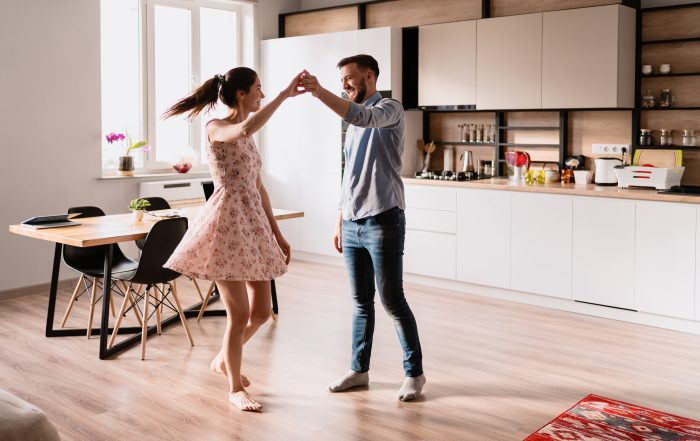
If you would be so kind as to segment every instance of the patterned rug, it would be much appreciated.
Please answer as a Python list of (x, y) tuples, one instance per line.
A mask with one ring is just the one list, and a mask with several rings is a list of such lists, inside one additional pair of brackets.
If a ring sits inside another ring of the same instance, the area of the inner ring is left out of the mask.
[(683, 441), (700, 440), (700, 421), (692, 420), (623, 402), (593, 395), (590, 395), (580, 401), (536, 432), (529, 436), (525, 441), (581, 441), (618, 440), (641, 441), (664, 440)]

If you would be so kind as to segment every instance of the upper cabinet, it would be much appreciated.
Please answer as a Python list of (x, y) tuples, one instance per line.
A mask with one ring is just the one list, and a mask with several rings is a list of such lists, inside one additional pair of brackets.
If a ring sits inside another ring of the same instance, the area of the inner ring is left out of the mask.
[(423, 26), (419, 27), (418, 105), (423, 106), (462, 105), (476, 103), (476, 20)]
[[(542, 13), (477, 20), (476, 104), (478, 109), (537, 109), (542, 107)], [(457, 52), (451, 56), (460, 56)]]
[[(548, 12), (543, 13), (542, 50), (542, 108), (607, 108), (634, 107), (635, 15), (634, 9), (618, 5), (605, 6)], [(509, 58), (503, 57), (512, 66)]]

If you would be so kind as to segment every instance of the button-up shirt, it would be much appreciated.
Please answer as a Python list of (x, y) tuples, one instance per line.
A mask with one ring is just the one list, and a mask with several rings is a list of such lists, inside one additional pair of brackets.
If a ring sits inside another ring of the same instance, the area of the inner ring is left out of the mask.
[(377, 91), (365, 100), (362, 105), (352, 102), (344, 120), (350, 125), (346, 133), (345, 146), (345, 165), (339, 207), (342, 211), (342, 218), (348, 220), (356, 220), (376, 215), (395, 207), (405, 210), (404, 189), (400, 174), (405, 132), (405, 118), (402, 105), (394, 99), (383, 98)]

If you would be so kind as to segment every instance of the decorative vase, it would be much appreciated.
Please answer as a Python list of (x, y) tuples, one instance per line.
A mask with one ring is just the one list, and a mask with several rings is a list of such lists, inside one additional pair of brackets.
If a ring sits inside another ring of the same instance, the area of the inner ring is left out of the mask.
[(143, 210), (132, 210), (132, 214), (135, 222), (140, 222), (142, 219), (144, 214)]
[(120, 156), (118, 159), (118, 174), (121, 176), (134, 176), (134, 166), (133, 157), (126, 155), (128, 156)]

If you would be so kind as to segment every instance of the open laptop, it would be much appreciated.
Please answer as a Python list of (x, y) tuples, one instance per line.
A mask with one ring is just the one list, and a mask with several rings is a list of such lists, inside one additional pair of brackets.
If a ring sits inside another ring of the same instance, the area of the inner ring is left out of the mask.
[(69, 220), (81, 214), (79, 213), (72, 213), (70, 214), (65, 214), (33, 217), (22, 222), (21, 224), (26, 227), (34, 229), (54, 228), (58, 227), (80, 225), (80, 223), (75, 221)]

